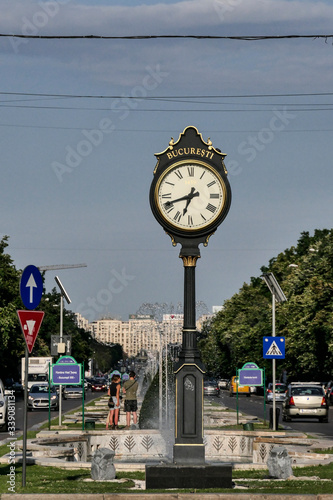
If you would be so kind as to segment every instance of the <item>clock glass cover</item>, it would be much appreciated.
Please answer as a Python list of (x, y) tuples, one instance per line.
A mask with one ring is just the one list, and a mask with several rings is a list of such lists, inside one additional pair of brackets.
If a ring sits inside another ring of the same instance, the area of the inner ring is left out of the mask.
[(155, 198), (156, 204), (161, 215), (168, 223), (177, 228), (192, 231), (197, 231), (212, 225), (215, 220), (219, 217), (226, 203), (226, 192), (225, 185), (222, 178), (219, 173), (204, 162), (196, 161), (184, 161), (173, 165), (167, 169), (161, 176), (156, 185), (155, 194)]

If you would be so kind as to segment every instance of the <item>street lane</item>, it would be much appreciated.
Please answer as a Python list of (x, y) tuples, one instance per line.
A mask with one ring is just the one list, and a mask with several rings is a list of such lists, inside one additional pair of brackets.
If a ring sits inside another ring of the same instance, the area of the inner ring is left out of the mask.
[[(282, 403), (276, 403), (276, 407), (280, 409), (280, 414), (279, 425), (285, 427), (286, 429), (290, 428), (296, 431), (309, 433), (310, 434), (321, 434), (321, 435), (333, 438), (333, 409), (330, 410), (329, 423), (319, 423), (317, 419), (296, 419), (291, 422), (282, 422)], [(243, 395), (238, 398), (239, 411), (251, 415), (255, 416), (264, 421), (264, 397), (253, 394), (249, 398)], [(230, 397), (228, 391), (220, 391), (220, 397), (210, 397), (211, 400), (233, 409), (236, 409), (237, 401), (236, 397)], [(266, 420), (269, 421), (270, 411), (272, 404), (266, 404)]]
[[(23, 432), (24, 400), (22, 396), (17, 396), (15, 403), (15, 437), (20, 436)], [(28, 430), (32, 430), (35, 426), (49, 420), (48, 419), (48, 410), (36, 410), (32, 412), (28, 412)], [(62, 414), (63, 414), (76, 408), (82, 408), (82, 399), (68, 399), (66, 400), (62, 399)], [(86, 404), (106, 393), (101, 393), (91, 392), (90, 390), (86, 392), (85, 404)], [(10, 437), (9, 433), (1, 431), (0, 434), (0, 442)], [(59, 416), (59, 412), (51, 411), (51, 420)]]

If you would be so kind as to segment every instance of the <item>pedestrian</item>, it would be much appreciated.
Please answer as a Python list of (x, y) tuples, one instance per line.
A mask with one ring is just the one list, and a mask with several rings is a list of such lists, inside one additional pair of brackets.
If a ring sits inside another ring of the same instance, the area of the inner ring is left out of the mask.
[(110, 408), (107, 419), (106, 424), (106, 428), (107, 430), (110, 424), (111, 429), (118, 429), (119, 412), (120, 406), (120, 375), (114, 374), (111, 379), (111, 383), (108, 390), (108, 394), (113, 403), (113, 407)]
[(125, 394), (124, 409), (126, 413), (126, 425), (125, 429), (129, 429), (131, 420), (131, 413), (133, 417), (133, 424), (136, 425), (137, 423), (137, 397), (138, 383), (135, 379), (136, 375), (134, 371), (131, 371), (129, 380), (125, 381), (123, 385), (123, 393)]

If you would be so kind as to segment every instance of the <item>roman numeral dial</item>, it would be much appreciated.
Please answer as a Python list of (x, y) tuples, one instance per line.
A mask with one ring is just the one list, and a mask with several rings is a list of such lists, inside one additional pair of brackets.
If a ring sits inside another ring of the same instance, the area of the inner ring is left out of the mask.
[(211, 166), (201, 160), (190, 162), (185, 160), (172, 165), (162, 173), (156, 184), (155, 191), (155, 202), (161, 217), (171, 226), (178, 229), (187, 232), (195, 232), (210, 227), (219, 218), (225, 206), (227, 193), (225, 183), (220, 173)]

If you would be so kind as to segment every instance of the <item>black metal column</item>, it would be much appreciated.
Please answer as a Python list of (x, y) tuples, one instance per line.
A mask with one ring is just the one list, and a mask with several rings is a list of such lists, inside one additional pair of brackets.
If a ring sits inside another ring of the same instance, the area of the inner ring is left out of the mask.
[(175, 464), (203, 464), (205, 460), (205, 451), (203, 443), (203, 377), (205, 369), (201, 361), (196, 341), (197, 334), (196, 327), (195, 284), (195, 269), (197, 258), (201, 255), (191, 256), (185, 255), (181, 252), (180, 256), (184, 265), (184, 317), (182, 347), (178, 361), (175, 366), (176, 384), (176, 414), (174, 455), (173, 459)]

